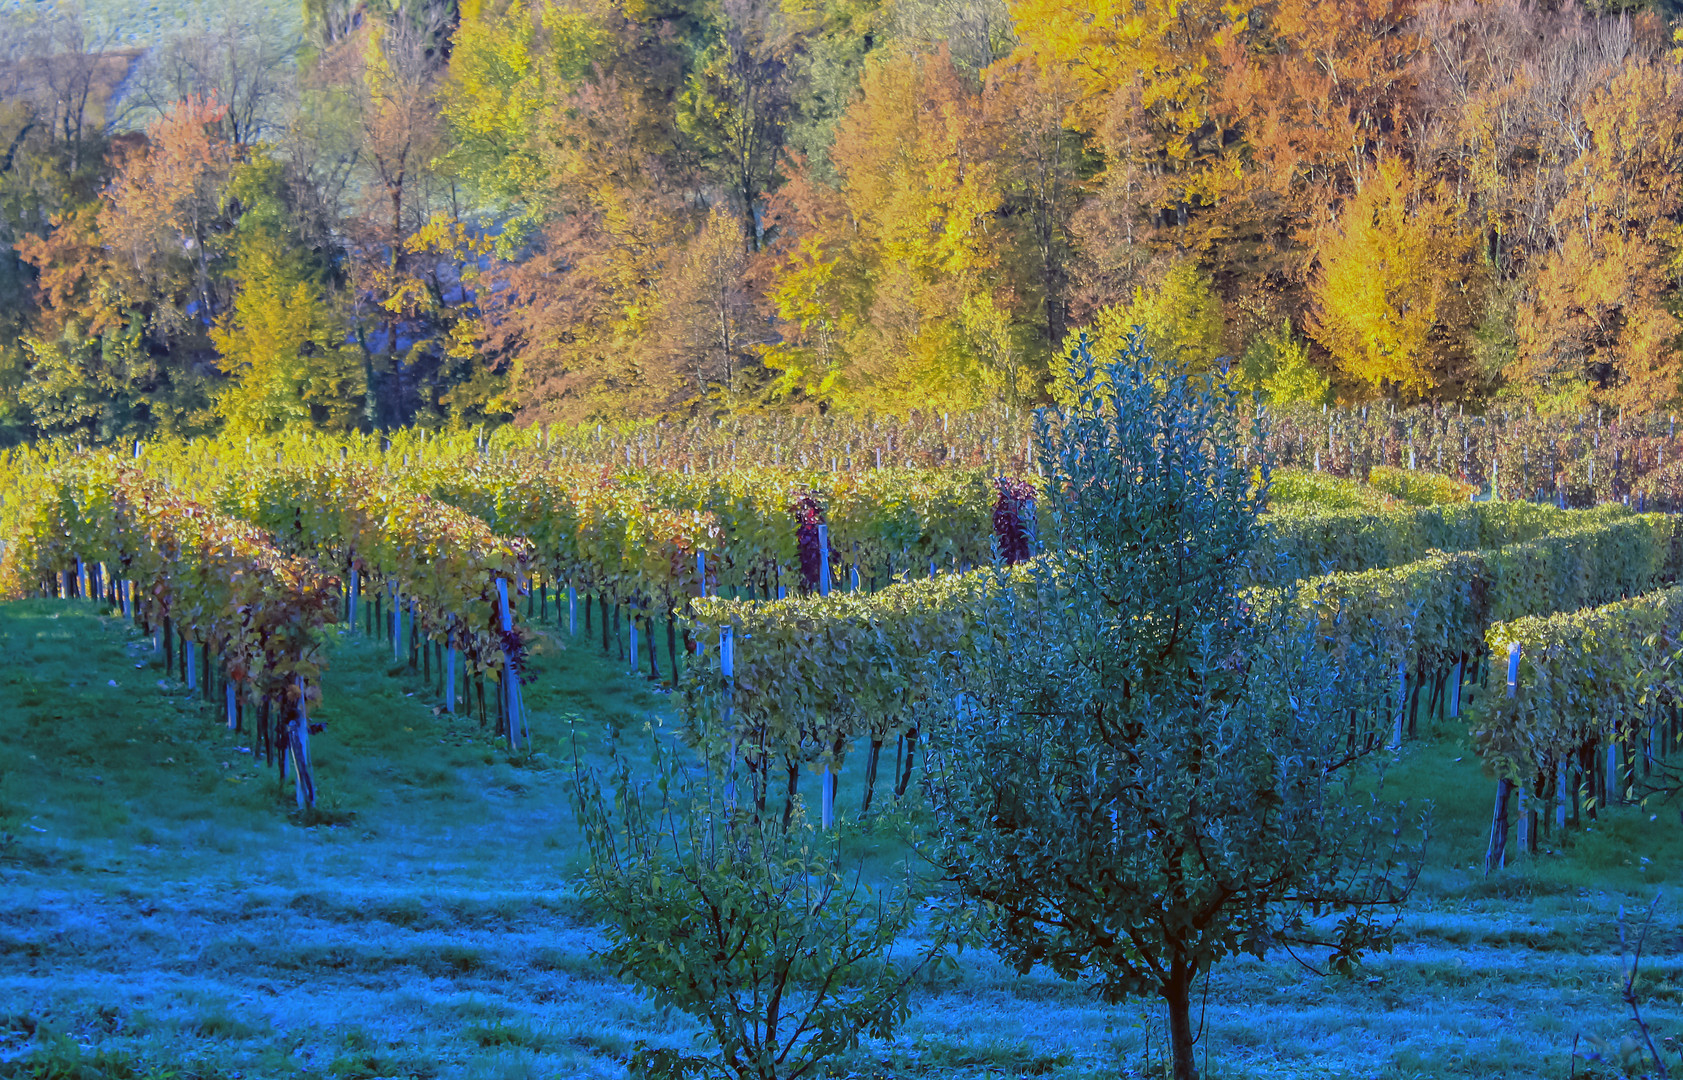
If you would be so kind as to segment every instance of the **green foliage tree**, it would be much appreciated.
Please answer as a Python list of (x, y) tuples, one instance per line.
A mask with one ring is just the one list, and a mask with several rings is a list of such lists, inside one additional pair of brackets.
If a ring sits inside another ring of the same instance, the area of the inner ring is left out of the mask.
[[(1073, 333), (1064, 348), (1076, 348), (1082, 340), (1091, 340), (1091, 347), (1101, 355), (1121, 355), (1128, 351), (1130, 342), (1139, 335), (1155, 369), (1204, 373), (1212, 367), (1221, 348), (1224, 331), (1222, 309), (1210, 275), (1188, 259), (1173, 263), (1153, 288), (1136, 288), (1132, 302), (1099, 309), (1088, 328)], [(1054, 365), (1052, 397), (1062, 406), (1074, 402), (1080, 392), (1067, 365)]]
[(600, 774), (575, 758), (573, 800), (590, 858), (583, 889), (606, 924), (608, 962), (660, 1005), (674, 1007), (699, 1019), (716, 1051), (709, 1058), (643, 1045), (633, 1057), (632, 1074), (654, 1077), (722, 1076), (745, 1080), (785, 1080), (812, 1075), (819, 1064), (856, 1045), (864, 1035), (886, 1039), (907, 1015), (910, 984), (922, 970), (944, 958), (955, 922), (945, 922), (903, 958), (895, 957), (896, 942), (911, 926), (925, 895), (917, 885), (879, 890), (845, 867), (840, 833), (819, 831), (796, 812), (784, 827), (779, 816), (738, 812), (717, 762), (698, 779), (656, 742), (653, 784), (639, 781), (616, 751), (607, 794)]
[(1380, 685), (1358, 654), (1333, 659), (1296, 618), (1290, 596), (1242, 593), (1239, 580), (1264, 498), (1237, 448), (1238, 394), (1182, 372), (1161, 372), (1136, 339), (1102, 366), (1081, 343), (1068, 360), (1075, 396), (1038, 435), (1061, 550), (1034, 565), (1042, 593), (1062, 599), (1052, 606), (1001, 604), (988, 614), (991, 653), (928, 706), (927, 787), (940, 832), (931, 854), (991, 916), (993, 944), (1021, 971), (1042, 963), (1064, 978), (1085, 978), (1109, 1001), (1151, 993), (1166, 1003), (1177, 1080), (1195, 1077), (1190, 1000), (1196, 979), (1230, 954), (1322, 945), (1337, 968), (1390, 941), (1384, 916), (1407, 897), (1417, 868), (1387, 813), (1360, 794), (1386, 716), (1363, 688)]
[(1331, 386), (1330, 380), (1310, 361), (1307, 345), (1294, 331), (1290, 321), (1286, 319), (1279, 326), (1252, 336), (1243, 353), (1235, 381), (1244, 390), (1262, 392), (1270, 404), (1279, 406), (1303, 403), (1317, 405), (1327, 401)]

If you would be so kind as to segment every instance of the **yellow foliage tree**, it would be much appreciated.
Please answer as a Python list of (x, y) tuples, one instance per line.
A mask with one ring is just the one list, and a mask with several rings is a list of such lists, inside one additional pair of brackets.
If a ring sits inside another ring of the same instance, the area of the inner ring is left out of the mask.
[(268, 232), (254, 232), (242, 238), (237, 255), (238, 290), (232, 307), (210, 332), (222, 365), (233, 382), (218, 398), (217, 407), (231, 434), (263, 434), (294, 427), (333, 431), (351, 430), (359, 417), (364, 386), (360, 364), (345, 346), (346, 330), (302, 265), (296, 250)]
[(987, 308), (998, 303), (1001, 236), (993, 221), (1002, 204), (1000, 172), (988, 152), (1000, 142), (990, 130), (978, 89), (966, 82), (943, 51), (931, 56), (904, 55), (867, 64), (860, 97), (841, 119), (829, 158), (842, 180), (835, 188), (801, 176), (785, 194), (781, 213), (804, 226), (803, 235), (777, 254), (768, 294), (779, 316), (795, 326), (794, 340), (767, 351), (766, 364), (783, 372), (780, 386), (850, 408), (964, 408), (1003, 397), (1016, 355)]
[(1465, 347), (1453, 338), (1466, 326), (1474, 239), (1461, 223), (1455, 203), (1440, 193), (1419, 191), (1412, 170), (1398, 158), (1384, 158), (1376, 164), (1322, 240), (1318, 251), (1319, 271), (1309, 289), (1314, 305), (1309, 330), (1349, 374), (1378, 388), (1411, 393), (1426, 392), (1444, 380), (1445, 355)]
[(1542, 259), (1530, 303), (1522, 306), (1517, 319), (1518, 359), (1510, 376), (1524, 388), (1562, 405), (1592, 398), (1612, 404), (1658, 409), (1675, 404), (1683, 391), (1682, 322), (1674, 314), (1677, 279), (1683, 272), (1683, 120), (1683, 67), (1670, 58), (1633, 58), (1585, 104), (1583, 151), (1570, 170), (1570, 185), (1550, 216), (1561, 241)]

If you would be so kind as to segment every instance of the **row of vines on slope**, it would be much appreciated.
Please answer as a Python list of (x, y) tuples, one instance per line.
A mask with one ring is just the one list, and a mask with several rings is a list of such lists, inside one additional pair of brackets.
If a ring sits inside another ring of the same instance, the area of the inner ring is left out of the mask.
[(1529, 854), (1537, 851), (1539, 821), (1560, 831), (1600, 806), (1683, 787), (1677, 752), (1683, 741), (1679, 707), (1683, 698), (1683, 587), (1674, 587), (1580, 611), (1530, 616), (1497, 623), (1487, 631), (1488, 654), (1506, 664), (1506, 693), (1492, 693), (1473, 714), (1472, 736), (1481, 755), (1496, 771), (1497, 785), (1487, 866), (1501, 865), (1507, 853), (1510, 801), (1518, 794), (1519, 851)]
[(1431, 469), (1501, 497), (1544, 500), (1577, 507), (1627, 501), (1641, 509), (1683, 510), (1683, 445), (1674, 414), (1592, 413), (1544, 416), (1528, 410), (1498, 410), (1476, 417), (1447, 406), (1423, 406), (1407, 410), (1290, 408), (1273, 412), (1260, 450), (1273, 464), (1369, 481), (1376, 467), (1402, 470)]
[[(868, 808), (882, 745), (897, 739), (896, 788), (903, 787), (917, 739), (911, 707), (934, 691), (944, 671), (967, 662), (993, 604), (1032, 605), (1056, 602), (1033, 591), (1034, 575), (1020, 567), (1003, 572), (992, 569), (899, 584), (875, 593), (793, 597), (768, 603), (714, 598), (695, 602), (688, 624), (703, 647), (685, 681), (685, 721), (696, 736), (723, 733), (754, 773), (758, 799), (763, 799), (769, 771), (786, 768), (792, 788), (802, 767), (813, 766), (824, 774), (827, 816), (836, 771), (856, 741), (869, 745), (862, 805)], [(1310, 578), (1286, 594), (1267, 587), (1253, 593), (1257, 604), (1290, 595), (1335, 655), (1357, 647), (1380, 656), (1400, 676), (1395, 738), (1413, 726), (1423, 688), (1430, 688), (1427, 709), (1459, 701), (1460, 685), (1493, 622), (1530, 614), (1570, 611), (1638, 594), (1677, 577), (1683, 558), (1683, 535), (1675, 518), (1656, 514), (1615, 517), (1567, 515), (1577, 527), (1493, 549), (1437, 554), (1399, 567)]]
[[(187, 446), (160, 441), (144, 448), (148, 456), (206, 459), (244, 453), (299, 463), (342, 454), (370, 465), (477, 455), (539, 457), (554, 465), (696, 471), (765, 466), (816, 471), (848, 472), (897, 466), (970, 466), (1014, 474), (1035, 470), (1031, 414), (1000, 411), (947, 416), (928, 414), (909, 417), (747, 416), (710, 420), (516, 428), (444, 432), (410, 429), (340, 437), (296, 432), (250, 440), (204, 440)], [(1402, 410), (1385, 407), (1346, 409), (1295, 407), (1268, 410), (1267, 425), (1250, 450), (1274, 465), (1375, 482), (1404, 497), (1408, 487), (1390, 473), (1428, 470), (1500, 496), (1563, 502), (1571, 507), (1628, 500), (1647, 509), (1683, 508), (1683, 446), (1672, 414), (1590, 413), (1542, 416), (1529, 411), (1493, 410), (1480, 417), (1441, 405)], [(1457, 490), (1433, 480), (1437, 498), (1453, 497)]]
[(431, 652), (439, 653), (440, 676), (453, 711), (457, 654), (465, 659), (464, 674), (476, 678), (483, 712), (484, 676), (495, 679), (499, 720), (512, 748), (527, 738), (519, 689), (525, 670), (527, 631), (516, 622), (513, 599), (529, 570), (532, 548), (526, 540), (498, 536), (479, 518), (433, 498), (396, 487), (365, 466), (332, 464), (313, 467), (273, 467), (245, 473), (221, 490), (218, 507), (257, 526), (286, 549), (341, 569), (349, 581), (345, 617), (354, 628), (359, 603), (390, 604), (394, 640), (401, 649), (403, 619), (408, 616), (410, 654), (418, 652), (431, 664)]
[(336, 619), (341, 582), (309, 561), (279, 551), (259, 529), (183, 498), (136, 471), (92, 459), (51, 473), (33, 501), (26, 530), (18, 537), (20, 564), (29, 566), (50, 594), (84, 592), (126, 608), (143, 626), (159, 628), (161, 646), (169, 649), (169, 628), (204, 651), (206, 673), (215, 654), (228, 688), (230, 728), (241, 728), (246, 703), (257, 705), (255, 740), (272, 763), (278, 750), (283, 778), (291, 757), (299, 808), (314, 807), (316, 788), (309, 757), (307, 703), (320, 698), (322, 630)]

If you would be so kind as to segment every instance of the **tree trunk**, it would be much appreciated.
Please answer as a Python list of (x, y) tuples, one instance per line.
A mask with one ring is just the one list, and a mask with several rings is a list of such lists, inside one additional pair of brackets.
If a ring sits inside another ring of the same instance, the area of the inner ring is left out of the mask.
[(904, 736), (905, 754), (901, 772), (896, 781), (895, 790), (896, 799), (903, 797), (912, 773), (918, 736), (918, 731), (915, 727), (906, 731)]
[(308, 748), (308, 723), (304, 703), (301, 699), (293, 704), (292, 714), (287, 730), (288, 744), (293, 761), (296, 799), (298, 810), (312, 809), (317, 798)]
[(879, 738), (872, 738), (867, 757), (861, 810), (860, 815), (862, 820), (869, 813), (883, 741)]
[(506, 717), (505, 698), (506, 679), (502, 672), (493, 681), (492, 691), (496, 709), (496, 725), (494, 734), (498, 738), (505, 738), (508, 734)]
[(259, 703), (258, 726), (258, 736), (264, 757), (266, 766), (272, 766), (274, 762), (275, 743), (272, 736), (271, 725), (271, 698), (265, 695)]
[(1500, 779), (1497, 786), (1489, 846), (1487, 850), (1486, 867), (1487, 874), (1505, 865), (1505, 852), (1509, 826), (1508, 817), (1508, 805), (1513, 784), (1508, 779)]
[(782, 824), (785, 832), (791, 823), (793, 806), (797, 793), (800, 768), (799, 763), (791, 761), (788, 765), (788, 784), (786, 802), (782, 819)]
[(1160, 989), (1167, 1008), (1174, 1080), (1196, 1080), (1197, 1074), (1194, 1061), (1194, 1037), (1190, 1022), (1190, 998), (1192, 983), (1195, 974), (1184, 961), (1177, 959), (1171, 963), (1169, 978)]

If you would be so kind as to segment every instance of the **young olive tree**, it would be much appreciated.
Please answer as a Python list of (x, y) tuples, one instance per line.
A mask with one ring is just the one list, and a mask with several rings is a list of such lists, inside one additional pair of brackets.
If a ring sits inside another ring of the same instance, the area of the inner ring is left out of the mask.
[(606, 957), (620, 975), (661, 1004), (696, 1016), (715, 1052), (705, 1056), (640, 1045), (631, 1062), (632, 1075), (662, 1080), (699, 1076), (752, 1080), (796, 1080), (867, 1035), (886, 1039), (907, 1015), (910, 985), (929, 964), (943, 962), (964, 916), (936, 914), (916, 945), (897, 953), (897, 944), (918, 918), (926, 892), (910, 879), (901, 888), (874, 888), (859, 869), (844, 870), (840, 833), (815, 829), (797, 809), (786, 828), (778, 816), (736, 810), (717, 761), (693, 772), (655, 743), (653, 775), (639, 779), (616, 750), (608, 778), (576, 761), (572, 796), (590, 858), (583, 890), (606, 928)]
[(1030, 566), (1035, 588), (1002, 586), (988, 613), (983, 658), (930, 706), (926, 785), (939, 830), (932, 854), (990, 917), (993, 944), (1022, 972), (1041, 962), (1066, 979), (1087, 978), (1106, 1001), (1156, 994), (1166, 1004), (1176, 1080), (1195, 1078), (1190, 1002), (1195, 980), (1229, 954), (1328, 945), (1334, 967), (1349, 966), (1364, 949), (1382, 949), (1417, 872), (1417, 852), (1375, 800), (1374, 756), (1385, 719), (1371, 663), (1350, 654), (1333, 661), (1302, 623), (1291, 595), (1242, 589), (1238, 573), (1252, 545), (1265, 492), (1239, 448), (1247, 410), (1226, 387), (1205, 377), (1156, 370), (1136, 341), (1112, 363), (1096, 365), (1084, 343), (1071, 352), (1072, 403), (1038, 425), (1055, 545)]

